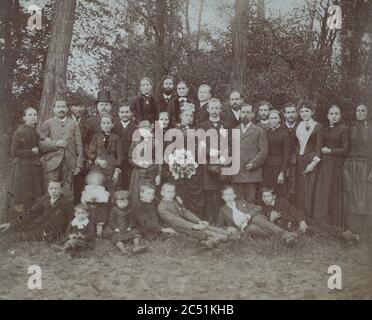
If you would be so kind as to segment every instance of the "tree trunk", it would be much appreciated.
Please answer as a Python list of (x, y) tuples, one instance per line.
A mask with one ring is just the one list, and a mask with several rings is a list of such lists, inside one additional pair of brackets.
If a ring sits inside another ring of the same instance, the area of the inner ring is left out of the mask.
[(231, 79), (232, 85), (236, 87), (240, 87), (244, 84), (246, 68), (247, 64), (247, 53), (248, 43), (246, 34), (247, 34), (246, 30), (248, 29), (249, 24), (249, 20), (250, 0), (235, 0), (234, 7), (233, 29), (232, 54), (233, 58), (232, 63), (232, 72)]
[(69, 57), (75, 14), (76, 4), (76, 0), (56, 0), (55, 5), (55, 15), (53, 23), (51, 36), (49, 42), (46, 65), (43, 82), (43, 89), (39, 111), (39, 127), (47, 119), (51, 117), (54, 103), (57, 99), (65, 99), (66, 91), (66, 80), (67, 66)]

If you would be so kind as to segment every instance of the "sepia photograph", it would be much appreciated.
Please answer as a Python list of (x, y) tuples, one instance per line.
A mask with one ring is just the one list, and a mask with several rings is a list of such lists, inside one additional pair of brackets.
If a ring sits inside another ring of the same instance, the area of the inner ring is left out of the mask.
[[(0, 0), (0, 300), (136, 300), (135, 315), (142, 316), (176, 317), (182, 315), (240, 315), (235, 300), (372, 300), (372, 0)], [(176, 308), (170, 302), (184, 300)]]

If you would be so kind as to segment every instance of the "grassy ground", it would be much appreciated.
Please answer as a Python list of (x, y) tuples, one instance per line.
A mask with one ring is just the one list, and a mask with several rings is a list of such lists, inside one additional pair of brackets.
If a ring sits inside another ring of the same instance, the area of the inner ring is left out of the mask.
[[(344, 248), (333, 239), (319, 236), (305, 237), (295, 248), (286, 248), (273, 241), (262, 241), (246, 240), (236, 243), (227, 243), (214, 250), (208, 250), (184, 238), (161, 241), (150, 243), (150, 252), (132, 257), (122, 256), (106, 241), (99, 243), (95, 251), (84, 258), (72, 258), (62, 253), (56, 253), (47, 244), (34, 244), (0, 245), (0, 299), (233, 299), (372, 299), (371, 283), (368, 273), (372, 269), (367, 260), (367, 247), (362, 244), (358, 247)], [(34, 263), (42, 268), (42, 290), (27, 289), (28, 267)], [(342, 270), (342, 290), (330, 291), (327, 286), (329, 276), (327, 272), (329, 265), (339, 265)]]

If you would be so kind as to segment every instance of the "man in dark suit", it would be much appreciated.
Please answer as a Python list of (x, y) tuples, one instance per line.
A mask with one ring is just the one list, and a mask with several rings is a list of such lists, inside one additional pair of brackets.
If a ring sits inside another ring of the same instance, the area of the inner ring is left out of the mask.
[(67, 117), (68, 109), (65, 100), (60, 100), (55, 102), (53, 110), (55, 116), (45, 121), (42, 125), (39, 133), (40, 137), (40, 145), (42, 150), (44, 150), (44, 154), (41, 159), (42, 160), (45, 176), (45, 181), (61, 181), (63, 186), (63, 190), (66, 197), (73, 200), (73, 177), (82, 171), (84, 156), (83, 151), (82, 140), (79, 126), (77, 122), (71, 118)]
[(195, 115), (195, 125), (197, 126), (201, 123), (208, 120), (209, 117), (209, 113), (207, 109), (208, 107), (208, 103), (212, 97), (211, 88), (212, 87), (207, 84), (203, 84), (199, 86), (198, 91), (198, 100), (195, 105), (196, 110)]
[(239, 125), (240, 121), (240, 108), (243, 103), (243, 100), (241, 95), (238, 91), (234, 91), (230, 94), (229, 103), (230, 108), (225, 109), (222, 113), (221, 115), (221, 119), (228, 125), (228, 129), (232, 129), (237, 127)]
[(173, 77), (169, 75), (165, 77), (164, 76), (162, 83), (162, 93), (156, 96), (155, 98), (155, 102), (157, 115), (161, 112), (168, 111), (171, 109), (175, 99), (174, 91), (174, 87), (175, 81)]
[(222, 186), (221, 178), (218, 169), (218, 164), (212, 162), (212, 157), (219, 158), (212, 154), (221, 151), (220, 138), (222, 134), (228, 134), (226, 127), (220, 117), (222, 106), (221, 102), (217, 99), (210, 99), (207, 107), (207, 111), (209, 115), (209, 119), (203, 122), (198, 127), (206, 132), (211, 129), (216, 134), (213, 136), (219, 139), (212, 143), (213, 138), (206, 140), (204, 144), (206, 149), (206, 163), (203, 167), (203, 186), (205, 197), (205, 205), (204, 209), (205, 219), (212, 224), (216, 222), (219, 207), (222, 203), (220, 198), (219, 191)]
[(287, 174), (288, 183), (289, 199), (293, 205), (295, 201), (296, 190), (295, 181), (296, 159), (297, 159), (295, 152), (295, 148), (294, 148), (296, 141), (296, 131), (298, 124), (297, 118), (298, 116), (298, 112), (295, 104), (290, 102), (283, 105), (283, 113), (285, 120), (281, 126), (286, 129), (289, 135), (291, 144), (291, 152), (289, 164), (289, 168)]
[[(256, 200), (256, 194), (259, 182), (262, 182), (262, 167), (266, 159), (268, 152), (268, 143), (265, 130), (254, 124), (251, 122), (254, 118), (254, 109), (252, 105), (248, 104), (243, 104), (240, 109), (240, 125), (236, 128), (240, 130), (240, 169), (238, 173), (232, 177), (233, 185), (240, 199), (246, 200), (247, 202), (254, 203)], [(233, 140), (233, 144), (238, 141)]]
[(133, 168), (129, 161), (129, 151), (132, 140), (133, 132), (136, 130), (137, 126), (133, 118), (133, 113), (129, 105), (130, 104), (125, 104), (119, 107), (118, 114), (120, 121), (114, 124), (113, 132), (119, 136), (121, 141), (122, 163), (121, 171), (122, 185), (123, 190), (129, 190), (129, 186), (131, 175)]
[[(88, 121), (86, 115), (86, 107), (83, 101), (79, 97), (73, 96), (68, 99), (67, 103), (69, 107), (70, 113), (71, 118), (77, 122), (79, 126), (81, 134), (82, 142), (83, 147), (84, 159), (87, 159), (86, 154), (87, 149), (89, 145), (89, 132)], [(78, 174), (74, 176), (74, 203), (76, 204), (80, 203), (81, 196), (85, 183), (85, 177), (88, 172), (89, 168), (87, 161), (84, 161), (83, 166), (81, 170)]]
[(262, 128), (266, 130), (267, 129), (270, 127), (269, 122), (269, 114), (272, 109), (273, 109), (272, 104), (266, 101), (259, 101), (257, 104), (256, 108), (258, 119), (257, 125)]

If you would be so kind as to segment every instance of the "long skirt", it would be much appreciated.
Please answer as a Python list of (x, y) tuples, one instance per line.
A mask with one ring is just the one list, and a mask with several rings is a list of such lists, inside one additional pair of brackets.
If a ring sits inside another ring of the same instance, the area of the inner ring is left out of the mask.
[(283, 198), (288, 198), (288, 189), (287, 185), (286, 172), (284, 172), (284, 177), (285, 179), (283, 184), (279, 184), (277, 183), (277, 179), (281, 171), (281, 166), (265, 165), (264, 164), (263, 171), (263, 180), (261, 186), (264, 187), (274, 189), (274, 192), (278, 197)]
[[(371, 221), (371, 219), (366, 216), (372, 216), (372, 179), (370, 182), (368, 179), (372, 167), (367, 159), (358, 159), (350, 158), (345, 161), (343, 173), (344, 204), (348, 227), (352, 227), (350, 228), (359, 233), (363, 228), (366, 232), (366, 227), (371, 227), (364, 225), (364, 221)], [(369, 229), (368, 232), (372, 232)], [(361, 230), (354, 230), (359, 229)]]
[(322, 225), (327, 224), (344, 228), (345, 226), (345, 217), (343, 207), (343, 166), (344, 160), (341, 158), (334, 158), (322, 160), (319, 166), (318, 175), (316, 185), (313, 215), (313, 219), (317, 224)]
[(318, 167), (316, 167), (312, 172), (304, 174), (303, 173), (308, 165), (311, 161), (313, 159), (314, 155), (310, 153), (302, 156), (298, 156), (296, 171), (296, 207), (303, 210), (307, 218), (308, 219), (312, 219), (313, 206), (314, 204), (315, 186), (317, 177)]
[(180, 178), (176, 180), (172, 177), (173, 181), (176, 186), (177, 195), (181, 197), (183, 201), (186, 208), (197, 215), (202, 219), (204, 215), (204, 203), (205, 201), (203, 191), (202, 170), (201, 172), (200, 167), (198, 167), (195, 174), (190, 179), (186, 178)]
[[(8, 203), (10, 208), (16, 209), (16, 211), (21, 211), (26, 210), (32, 207), (35, 203), (37, 199), (43, 195), (43, 173), (42, 166), (37, 164), (25, 163), (15, 161), (13, 165), (12, 172), (12, 176), (10, 188), (9, 199)], [(17, 210), (18, 206), (23, 207)]]

